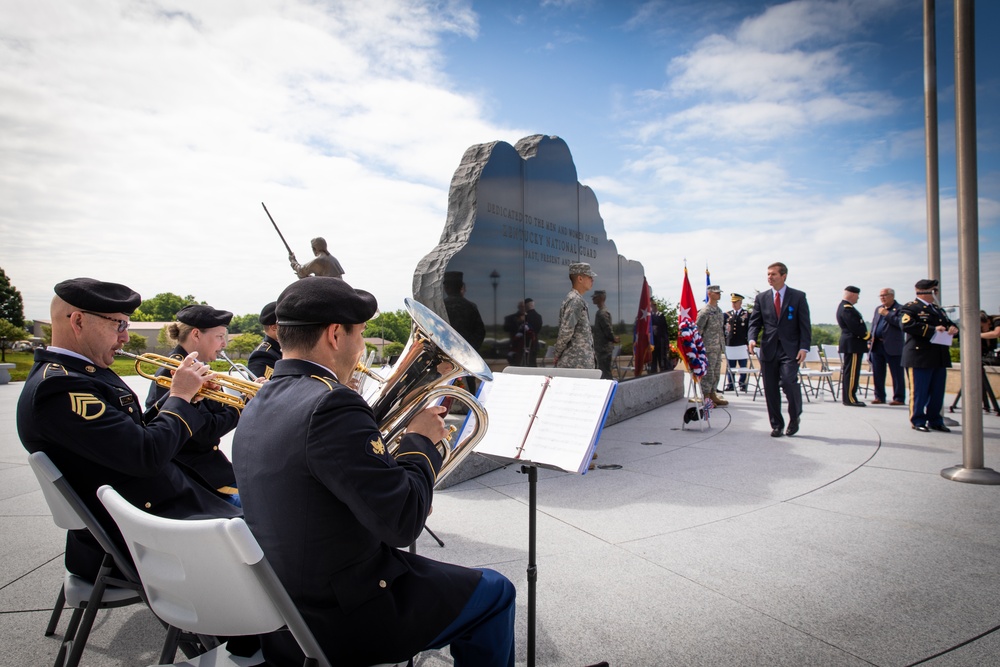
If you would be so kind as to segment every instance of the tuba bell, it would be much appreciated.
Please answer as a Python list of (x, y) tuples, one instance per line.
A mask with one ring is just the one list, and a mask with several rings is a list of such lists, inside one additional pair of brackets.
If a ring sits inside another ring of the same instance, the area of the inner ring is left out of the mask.
[(473, 376), (484, 381), (492, 381), (492, 373), (483, 359), (453, 328), (427, 307), (408, 297), (404, 304), (413, 321), (410, 336), (396, 364), (368, 400), (390, 453), (395, 454), (399, 447), (399, 439), (408, 423), (417, 413), (449, 396), (467, 405), (476, 423), (469, 433), (461, 433), (459, 442), (453, 445), (449, 438), (436, 444), (444, 460), (435, 482), (435, 487), (466, 458), (485, 434), (488, 426), (488, 418), (485, 409), (471, 393), (450, 383), (462, 376)]

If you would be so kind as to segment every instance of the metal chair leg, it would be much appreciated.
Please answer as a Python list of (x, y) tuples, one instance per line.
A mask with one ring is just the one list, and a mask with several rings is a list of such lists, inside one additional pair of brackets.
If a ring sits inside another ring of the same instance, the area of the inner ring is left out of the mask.
[(47, 627), (44, 633), (44, 636), (52, 636), (56, 629), (65, 605), (65, 585), (61, 586)]

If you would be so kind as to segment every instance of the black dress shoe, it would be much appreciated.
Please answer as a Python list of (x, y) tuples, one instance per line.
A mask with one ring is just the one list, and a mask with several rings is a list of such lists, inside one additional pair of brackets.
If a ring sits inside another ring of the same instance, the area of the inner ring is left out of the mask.
[(951, 432), (951, 429), (942, 424), (940, 425), (930, 425), (929, 428), (931, 430), (943, 432)]
[(771, 437), (780, 437), (784, 434), (783, 433), (782, 427), (776, 427), (778, 428), (773, 428), (771, 432)]
[(854, 407), (866, 407), (866, 404), (863, 402), (856, 402), (852, 403), (846, 402), (844, 404), (845, 406)]
[(788, 436), (793, 436), (798, 432), (799, 428), (799, 420), (794, 420), (789, 423), (787, 430), (784, 432)]
[(921, 432), (930, 432), (930, 430), (927, 426), (923, 425), (914, 425), (913, 424), (912, 429), (917, 430)]

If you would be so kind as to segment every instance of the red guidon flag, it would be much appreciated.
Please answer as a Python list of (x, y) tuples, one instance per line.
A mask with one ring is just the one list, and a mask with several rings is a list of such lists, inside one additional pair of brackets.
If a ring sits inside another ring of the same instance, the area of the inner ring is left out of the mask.
[(643, 372), (647, 363), (651, 360), (652, 350), (650, 345), (651, 317), (651, 292), (648, 284), (644, 277), (640, 298), (638, 312), (635, 322), (633, 346), (633, 364), (635, 377), (639, 377)]

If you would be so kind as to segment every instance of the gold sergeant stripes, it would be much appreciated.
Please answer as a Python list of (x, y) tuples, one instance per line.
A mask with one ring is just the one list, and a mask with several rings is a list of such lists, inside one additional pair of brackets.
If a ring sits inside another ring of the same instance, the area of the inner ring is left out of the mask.
[(71, 392), (69, 395), (71, 403), (71, 410), (76, 414), (88, 421), (98, 418), (105, 413), (106, 408), (105, 403), (92, 394), (86, 393)]

